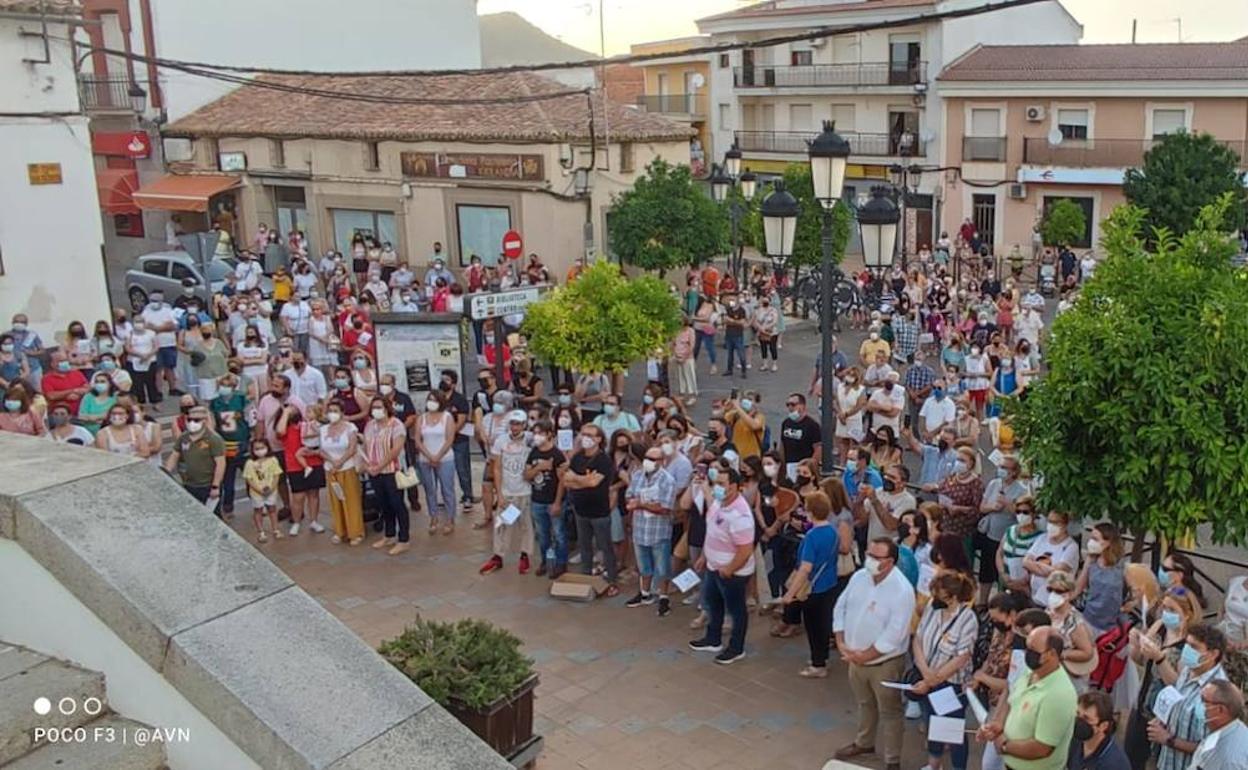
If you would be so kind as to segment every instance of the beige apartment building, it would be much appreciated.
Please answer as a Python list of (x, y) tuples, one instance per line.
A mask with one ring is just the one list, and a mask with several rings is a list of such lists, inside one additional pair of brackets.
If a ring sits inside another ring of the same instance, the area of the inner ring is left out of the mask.
[(414, 77), (272, 77), (285, 85), (380, 98), (377, 102), (361, 102), (310, 94), (287, 94), (248, 84), (164, 128), (165, 143), (190, 143), (184, 160), (170, 163), (171, 175), (157, 182), (147, 205), (206, 212), (233, 211), (234, 235), (248, 242), (260, 223), (292, 222), (305, 229), (318, 248), (334, 247), (346, 252), (356, 231), (390, 242), (415, 265), (426, 265), (434, 241), (442, 243), (451, 268), (466, 266), (474, 253), (491, 265), (499, 259), (503, 233), (516, 229), (524, 239), (524, 253), (536, 252), (560, 276), (588, 249), (604, 252), (606, 215), (613, 196), (629, 188), (651, 160), (659, 156), (674, 164), (689, 162), (690, 126), (626, 105), (594, 98), (592, 110), (586, 93), (508, 104), (415, 103), (421, 99), (502, 99), (568, 90), (566, 86), (530, 73)]
[(644, 74), (644, 93), (637, 97), (638, 106), (648, 112), (657, 113), (688, 124), (698, 132), (691, 140), (690, 163), (695, 176), (704, 176), (710, 173), (710, 165), (719, 162), (726, 147), (716, 148), (712, 144), (709, 120), (710, 90), (710, 72), (709, 57), (704, 54), (688, 54), (689, 50), (709, 43), (709, 36), (691, 36), (681, 38), (631, 45), (630, 54), (672, 54), (661, 58), (644, 61), (635, 65)]
[(1067, 197), (1083, 207), (1089, 225), (1078, 247), (1093, 248), (1100, 238), (1100, 222), (1124, 200), (1121, 185), (1125, 170), (1142, 164), (1144, 154), (1165, 134), (1177, 131), (1209, 133), (1244, 157), (1248, 138), (1248, 39), (1229, 43), (979, 46), (948, 66), (937, 78), (946, 103), (944, 151), (952, 170), (943, 175), (946, 205), (943, 226), (952, 233), (968, 217), (998, 253), (1008, 253), (1016, 243), (1028, 252), (1033, 229), (1048, 204)]

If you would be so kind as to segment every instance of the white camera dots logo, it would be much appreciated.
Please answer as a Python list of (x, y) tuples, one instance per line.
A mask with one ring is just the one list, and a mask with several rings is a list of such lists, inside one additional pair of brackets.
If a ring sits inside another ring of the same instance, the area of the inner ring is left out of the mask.
[(40, 716), (45, 716), (50, 713), (52, 706), (51, 701), (45, 697), (37, 697), (33, 703), (33, 709), (36, 714)]
[[(98, 716), (103, 710), (103, 703), (101, 699), (93, 696), (85, 698), (81, 705), (83, 712), (91, 716)], [(56, 707), (59, 713), (64, 716), (70, 716), (77, 712), (80, 704), (72, 697), (63, 697), (57, 702)], [(32, 707), (35, 713), (40, 716), (45, 716), (52, 712), (53, 704), (49, 698), (41, 696), (34, 700)]]

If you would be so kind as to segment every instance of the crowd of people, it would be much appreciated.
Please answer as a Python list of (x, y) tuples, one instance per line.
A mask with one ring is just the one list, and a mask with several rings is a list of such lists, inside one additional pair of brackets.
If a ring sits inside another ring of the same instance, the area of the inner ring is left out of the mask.
[[(548, 386), (541, 365), (491, 326), (478, 327), (480, 366), (474, 387), (446, 368), (428, 393), (412, 394), (377, 369), (374, 312), (455, 309), (455, 298), (485, 288), (551, 281), (539, 258), (502, 274), (476, 260), (459, 276), (448, 270), (437, 243), (423, 278), (388, 245), (360, 237), (348, 257), (330, 252), (318, 263), (295, 252), (287, 265), (270, 266), (244, 251), (224, 291), (208, 304), (191, 288), (171, 305), (158, 293), (142, 311), (87, 326), (75, 322), (50, 353), (20, 313), (0, 340), (0, 373), (6, 390), (0, 428), (148, 459), (176, 476), (190, 494), (223, 517), (233, 516), (237, 477), (244, 481), (258, 541), (327, 531), (319, 512), (326, 499), (334, 543), (361, 545), (373, 511), (380, 529), (370, 545), (396, 555), (408, 550), (422, 486), (429, 536), (446, 535), (480, 502), (473, 529), (488, 529), (492, 551), (481, 574), (507, 567), (555, 580), (570, 569), (603, 575), (609, 597), (636, 581), (627, 608), (651, 607), (659, 619), (690, 606), (691, 647), (729, 665), (745, 657), (751, 613), (770, 618), (771, 637), (804, 636), (810, 653), (800, 677), (826, 679), (832, 653), (843, 658), (860, 717), (855, 740), (835, 753), (840, 760), (878, 751), (889, 770), (899, 767), (906, 716), (964, 718), (977, 698), (988, 710), (979, 727), (983, 767), (1022, 770), (1140, 766), (1152, 754), (1161, 769), (1240, 767), (1248, 761), (1229, 749), (1243, 745), (1242, 650), (1248, 643), (1248, 589), (1237, 583), (1218, 623), (1204, 621), (1207, 599), (1190, 558), (1171, 551), (1156, 572), (1128, 559), (1117, 527), (1037, 508), (1037, 486), (1000, 406), (1041, 375), (1045, 298), (988, 260), (971, 258), (957, 271), (939, 244), (908, 269), (856, 276), (875, 285), (882, 302), (850, 320), (867, 334), (856, 352), (834, 348), (835, 403), (820, 405), (819, 361), (808, 388), (783, 396), (784, 419), (771, 426), (762, 405), (777, 389), (743, 387), (751, 372), (777, 372), (785, 321), (775, 277), (757, 268), (743, 285), (711, 264), (688, 274), (683, 298), (685, 324), (666, 353), (652, 361), (640, 402), (625, 404), (617, 376), (550, 369)], [(699, 354), (705, 349), (710, 373), (732, 378), (730, 396), (711, 398), (709, 418), (695, 420)], [(969, 742), (927, 744), (930, 767), (967, 767)], [(837, 473), (823, 475), (821, 409), (834, 413)], [(180, 399), (168, 447), (153, 408), (166, 396)], [(485, 461), (479, 483), (472, 472), (474, 449)], [(265, 274), (273, 281), (271, 297), (259, 289)], [(696, 574), (696, 588), (676, 578)]]

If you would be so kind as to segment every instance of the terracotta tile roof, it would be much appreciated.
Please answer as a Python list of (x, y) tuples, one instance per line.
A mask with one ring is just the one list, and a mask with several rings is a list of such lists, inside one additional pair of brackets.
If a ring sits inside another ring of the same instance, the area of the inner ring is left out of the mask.
[(0, 12), (39, 14), (45, 11), (48, 15), (57, 16), (76, 16), (81, 15), (81, 8), (76, 0), (0, 0)]
[[(540, 101), (501, 105), (373, 104), (318, 95), (284, 93), (246, 84), (167, 127), (164, 133), (176, 136), (252, 136), (294, 138), (306, 137), (414, 141), (500, 141), (555, 142), (588, 139), (590, 113), (585, 94), (577, 94)], [(321, 90), (404, 98), (500, 98), (568, 90), (566, 86), (533, 73), (519, 72), (488, 75), (456, 75), (417, 77), (386, 76), (348, 77), (328, 75), (294, 76), (264, 76), (263, 80)], [(607, 104), (611, 139), (634, 141), (685, 140), (695, 133), (686, 125), (610, 100)], [(603, 129), (602, 102), (596, 98), (594, 116), (597, 135), (601, 138)]]
[(698, 23), (712, 21), (769, 17), (869, 11), (901, 7), (936, 6), (936, 0), (861, 0), (857, 2), (832, 2), (820, 4), (785, 5), (776, 0), (769, 0), (735, 10), (697, 19)]
[(1248, 79), (1248, 42), (1241, 41), (1218, 43), (981, 46), (973, 49), (949, 65), (937, 78), (942, 81), (1105, 81), (1176, 80), (1211, 81)]

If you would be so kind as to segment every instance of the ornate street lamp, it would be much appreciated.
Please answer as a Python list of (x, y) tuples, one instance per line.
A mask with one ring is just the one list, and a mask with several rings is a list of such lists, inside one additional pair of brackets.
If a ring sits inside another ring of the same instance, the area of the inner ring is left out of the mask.
[(729, 190), (732, 185), (732, 179), (723, 173), (722, 167), (718, 165), (713, 165), (712, 169), (712, 173), (709, 179), (712, 190), (712, 197), (716, 202), (721, 203), (725, 201)]
[(724, 165), (728, 176), (734, 178), (738, 177), (741, 172), (742, 153), (737, 143), (734, 141), (733, 145), (725, 152), (725, 161)]
[(897, 234), (900, 211), (891, 198), (887, 187), (877, 186), (872, 189), (872, 198), (858, 208), (857, 218), (859, 225), (865, 265), (870, 268), (886, 268), (892, 266), (897, 240)]
[(824, 121), (823, 132), (809, 143), (808, 152), (815, 196), (826, 211), (831, 210), (841, 198), (843, 190), (847, 164), (851, 149), (848, 141), (835, 132), (833, 121)]
[(794, 244), (800, 205), (796, 198), (784, 188), (783, 180), (778, 180), (774, 183), (773, 192), (764, 199), (760, 208), (763, 224), (766, 250), (773, 263), (782, 269), (785, 262), (792, 254)]
[(137, 82), (131, 82), (127, 92), (131, 107), (134, 112), (141, 115), (146, 111), (147, 99), (147, 93)]

